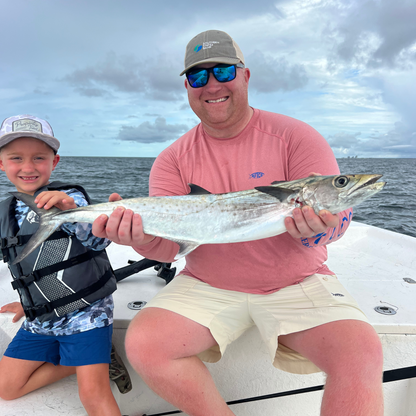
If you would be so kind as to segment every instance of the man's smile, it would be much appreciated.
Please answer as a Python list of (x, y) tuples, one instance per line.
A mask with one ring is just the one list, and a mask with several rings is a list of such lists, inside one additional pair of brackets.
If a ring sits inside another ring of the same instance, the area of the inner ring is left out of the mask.
[(227, 98), (229, 97), (223, 97), (218, 99), (212, 100), (204, 100), (208, 103), (214, 103), (223, 102), (229, 99)]

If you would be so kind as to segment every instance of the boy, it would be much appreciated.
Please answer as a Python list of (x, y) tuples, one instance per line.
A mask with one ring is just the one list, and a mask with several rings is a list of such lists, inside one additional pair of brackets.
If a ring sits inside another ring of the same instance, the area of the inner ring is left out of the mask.
[[(38, 227), (38, 218), (30, 208), (12, 196), (0, 202), (0, 231), (3, 260), (8, 263), (14, 281), (11, 286), (19, 292), (20, 299), (27, 318), (10, 344), (0, 362), (0, 397), (6, 400), (17, 398), (76, 372), (80, 397), (88, 415), (120, 415), (120, 411), (112, 393), (108, 376), (110, 359), (113, 312), (112, 292), (116, 289), (116, 281), (104, 249), (110, 241), (92, 236), (90, 223), (65, 224), (43, 244), (20, 263), (12, 265), (13, 261)], [(35, 202), (39, 208), (49, 209), (54, 206), (62, 210), (88, 205), (89, 197), (81, 186), (48, 181), (60, 158), (57, 153), (60, 143), (54, 136), (51, 126), (45, 120), (29, 115), (17, 115), (4, 120), (0, 129), (0, 168), (18, 191), (35, 196)]]

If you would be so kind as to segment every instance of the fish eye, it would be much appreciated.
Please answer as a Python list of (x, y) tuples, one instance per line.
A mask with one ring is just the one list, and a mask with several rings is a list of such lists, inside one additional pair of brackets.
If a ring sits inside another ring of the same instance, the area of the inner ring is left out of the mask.
[(341, 188), (345, 187), (348, 183), (349, 182), (349, 178), (345, 176), (340, 176), (336, 178), (335, 177), (334, 183), (337, 188)]

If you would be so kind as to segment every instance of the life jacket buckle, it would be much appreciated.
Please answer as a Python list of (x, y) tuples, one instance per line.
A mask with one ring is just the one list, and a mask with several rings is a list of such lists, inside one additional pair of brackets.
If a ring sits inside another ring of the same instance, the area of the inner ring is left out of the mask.
[(30, 309), (24, 309), (25, 314), (27, 318), (29, 321), (33, 321), (36, 317), (36, 315), (33, 311), (31, 307)]
[(30, 274), (28, 275), (24, 275), (14, 280), (11, 284), (14, 290), (19, 289), (21, 289), (36, 281), (36, 278), (34, 274)]
[(9, 248), (18, 245), (22, 244), (21, 243), (19, 236), (15, 236), (13, 237), (9, 237), (1, 238), (1, 249)]
[(0, 247), (2, 254), (4, 263), (5, 262), (9, 262), (10, 257), (9, 254), (9, 249), (14, 246), (21, 245), (22, 243), (20, 238), (19, 237), (21, 236), (16, 236), (12, 237), (8, 237), (2, 238), (0, 240)]
[(24, 310), (27, 317), (30, 321), (33, 321), (36, 317), (52, 312), (54, 309), (49, 302), (45, 304), (41, 305), (30, 308)]

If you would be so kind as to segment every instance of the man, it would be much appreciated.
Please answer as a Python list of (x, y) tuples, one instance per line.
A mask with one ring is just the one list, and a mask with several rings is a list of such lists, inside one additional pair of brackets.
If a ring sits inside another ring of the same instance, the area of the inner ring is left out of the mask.
[[(351, 209), (335, 215), (323, 210), (317, 216), (310, 207), (294, 210), (294, 217), (284, 220), (288, 233), (266, 239), (242, 243), (201, 246), (187, 256), (185, 269), (148, 304), (132, 321), (126, 337), (126, 348), (129, 360), (148, 385), (159, 395), (191, 416), (234, 415), (217, 390), (209, 373), (201, 359), (211, 362), (218, 361), (228, 345), (252, 325), (257, 325), (275, 366), (284, 370), (297, 373), (325, 372), (328, 376), (320, 415), (382, 416), (383, 411), (382, 388), (382, 351), (378, 337), (355, 302), (324, 263), (327, 257), (325, 245), (341, 236), (350, 222)], [(269, 184), (276, 180), (294, 180), (316, 172), (327, 175), (340, 173), (335, 158), (326, 141), (311, 127), (295, 119), (254, 109), (248, 105), (249, 69), (244, 67), (244, 56), (232, 38), (224, 32), (212, 30), (199, 34), (188, 43), (185, 58), (185, 86), (191, 108), (201, 120), (199, 124), (162, 152), (155, 162), (150, 175), (150, 196), (182, 195), (189, 192), (188, 183), (194, 183), (213, 193), (231, 192)], [(153, 236), (144, 234), (140, 215), (119, 207), (109, 218), (102, 216), (94, 224), (93, 231), (97, 236), (106, 237), (120, 244), (130, 245), (143, 256), (171, 263), (178, 250), (178, 244)], [(113, 194), (110, 200), (116, 200), (120, 196)]]

